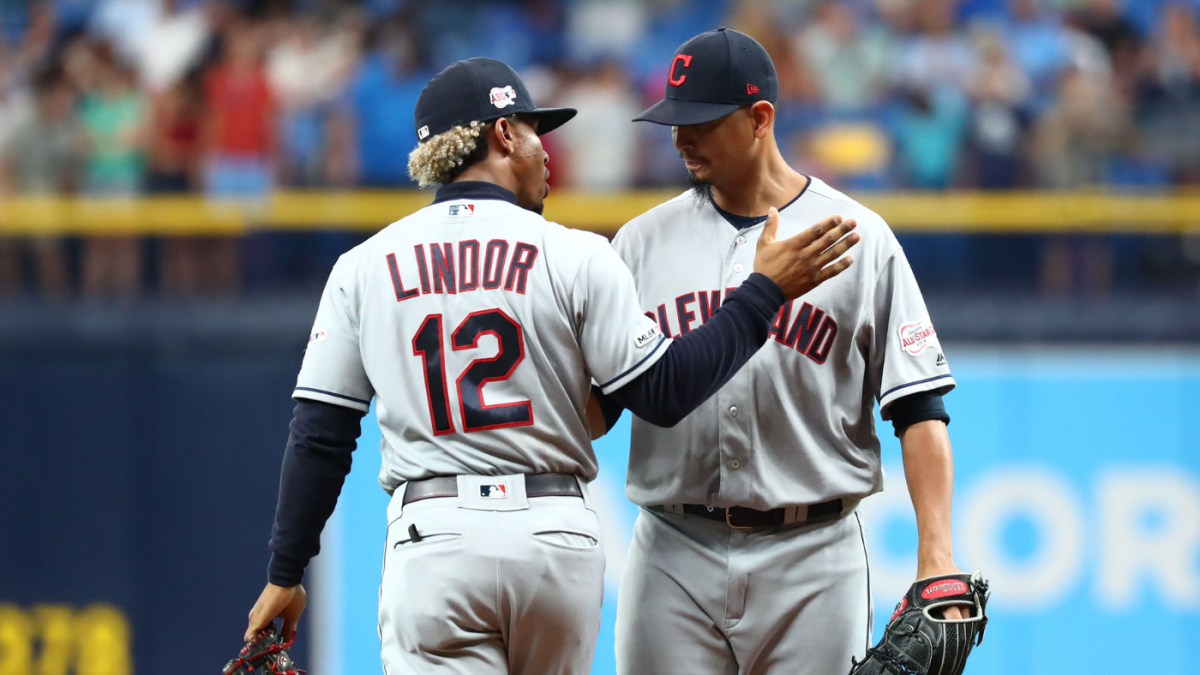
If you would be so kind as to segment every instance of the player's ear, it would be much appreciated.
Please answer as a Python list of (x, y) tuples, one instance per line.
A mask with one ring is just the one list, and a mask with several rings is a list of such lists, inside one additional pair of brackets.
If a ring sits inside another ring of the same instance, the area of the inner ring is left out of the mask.
[(749, 111), (753, 124), (753, 130), (754, 136), (758, 139), (766, 138), (771, 131), (775, 117), (775, 108), (769, 101), (758, 101), (750, 106)]
[(508, 117), (501, 117), (496, 120), (491, 134), (504, 155), (511, 155), (515, 150), (517, 145), (516, 130)]

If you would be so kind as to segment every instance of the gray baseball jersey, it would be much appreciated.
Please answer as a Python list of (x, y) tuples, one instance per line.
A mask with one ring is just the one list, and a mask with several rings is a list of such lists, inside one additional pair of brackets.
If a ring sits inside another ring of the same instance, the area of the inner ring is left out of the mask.
[(405, 481), (440, 475), (502, 475), (545, 472), (574, 474), (590, 482), (598, 472), (585, 417), (592, 377), (608, 392), (621, 387), (658, 361), (670, 340), (641, 311), (630, 274), (603, 237), (565, 228), (499, 198), (434, 203), (390, 226), (338, 259), (324, 291), (293, 396), (366, 410), (374, 396), (383, 438), (381, 484), (390, 492)]
[[(627, 487), (628, 498), (641, 505), (691, 503), (719, 507), (738, 505), (762, 510), (817, 503), (839, 497), (862, 498), (883, 488), (879, 446), (872, 409), (877, 400), (887, 420), (889, 404), (898, 397), (927, 390), (948, 391), (955, 385), (911, 269), (894, 235), (880, 216), (817, 179), (811, 179), (803, 194), (780, 211), (779, 239), (790, 237), (833, 214), (857, 220), (861, 241), (851, 252), (856, 262), (847, 271), (780, 309), (766, 345), (714, 396), (675, 427), (666, 430), (634, 419)], [(627, 223), (614, 239), (614, 247), (634, 275), (643, 308), (667, 336), (677, 336), (705, 322), (720, 306), (721, 298), (750, 275), (762, 224), (737, 231), (708, 201), (699, 201), (691, 190)]]

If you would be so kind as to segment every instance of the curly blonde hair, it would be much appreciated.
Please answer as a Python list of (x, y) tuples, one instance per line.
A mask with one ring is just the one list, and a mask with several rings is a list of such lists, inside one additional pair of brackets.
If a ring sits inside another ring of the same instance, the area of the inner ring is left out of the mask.
[(458, 126), (431, 138), (420, 144), (410, 153), (408, 163), (408, 174), (418, 182), (420, 187), (451, 182), (467, 167), (486, 156), (487, 150), (486, 137), (481, 147), (478, 140), (484, 135), (491, 122), (472, 121), (468, 126)]

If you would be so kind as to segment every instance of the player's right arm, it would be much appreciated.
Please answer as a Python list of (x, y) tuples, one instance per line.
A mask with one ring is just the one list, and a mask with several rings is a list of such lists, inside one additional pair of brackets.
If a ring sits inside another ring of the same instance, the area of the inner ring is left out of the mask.
[(284, 618), (283, 636), (291, 635), (307, 600), (301, 582), (308, 561), (319, 552), (320, 533), (334, 509), (345, 478), (351, 469), (352, 454), (374, 391), (365, 372), (359, 347), (357, 292), (359, 288), (354, 253), (341, 257), (331, 273), (320, 303), (293, 397), (297, 400), (281, 470), (279, 495), (270, 544), (272, 555), (268, 570), (268, 582), (250, 613), (245, 639), (249, 642), (260, 629), (276, 618)]
[(666, 428), (675, 425), (716, 392), (752, 357), (767, 339), (772, 319), (786, 301), (803, 294), (848, 268), (853, 259), (840, 256), (858, 241), (854, 221), (832, 217), (783, 242), (775, 241), (779, 218), (776, 210), (772, 208), (755, 256), (755, 272), (739, 288), (730, 293), (721, 310), (702, 326), (674, 340), (659, 334), (654, 322), (640, 312), (631, 274), (611, 248), (599, 249), (586, 263), (582, 282), (586, 304), (581, 343), (590, 370), (607, 400), (602, 415), (589, 403), (589, 424), (595, 436), (600, 418), (610, 421), (612, 409), (627, 408), (646, 421)]

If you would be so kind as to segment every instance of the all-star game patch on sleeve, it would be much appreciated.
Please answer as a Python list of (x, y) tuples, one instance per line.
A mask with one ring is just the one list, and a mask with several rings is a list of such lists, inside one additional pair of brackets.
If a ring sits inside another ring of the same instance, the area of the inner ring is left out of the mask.
[(331, 273), (320, 302), (292, 398), (313, 400), (368, 411), (374, 391), (365, 371), (360, 350), (357, 308), (354, 299), (357, 295), (356, 270), (351, 256), (347, 255), (339, 259)]
[(898, 398), (925, 391), (934, 391), (944, 395), (955, 386), (946, 358), (913, 273), (902, 250), (897, 250), (883, 267), (875, 288), (873, 312), (874, 340), (870, 363), (875, 380), (880, 383), (877, 395), (884, 420), (890, 419), (889, 404)]
[(578, 323), (579, 343), (590, 374), (606, 394), (618, 389), (648, 369), (664, 355), (671, 339), (660, 331), (655, 321), (646, 316), (640, 307), (631, 273), (607, 242), (600, 242), (590, 251), (579, 272), (572, 295)]

